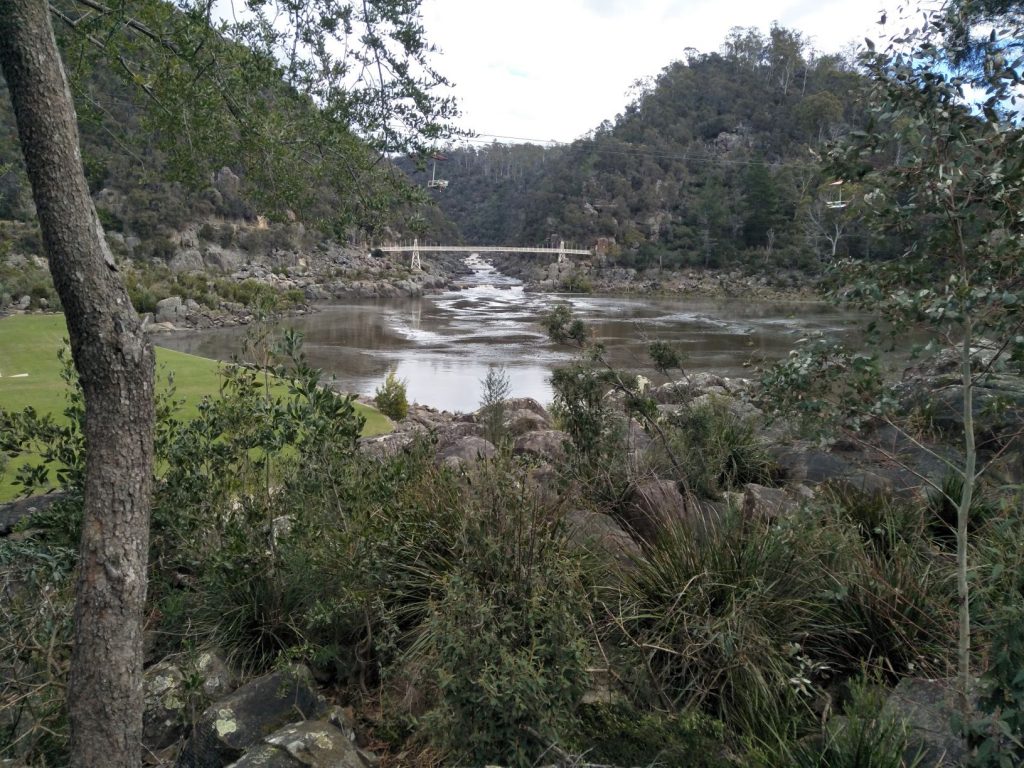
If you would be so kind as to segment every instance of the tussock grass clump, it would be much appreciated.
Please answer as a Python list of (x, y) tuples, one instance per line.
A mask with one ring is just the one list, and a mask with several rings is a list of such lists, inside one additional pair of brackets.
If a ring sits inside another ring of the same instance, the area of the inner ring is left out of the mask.
[(729, 410), (725, 403), (711, 399), (708, 403), (684, 408), (671, 416), (665, 428), (667, 445), (656, 444), (655, 465), (667, 471), (673, 464), (668, 457), (669, 450), (685, 474), (683, 479), (692, 491), (706, 498), (718, 498), (722, 492), (738, 489), (748, 483), (773, 485), (776, 474), (774, 466), (752, 423)]
[(790, 711), (799, 697), (792, 681), (815, 662), (802, 651), (809, 635), (830, 634), (831, 605), (819, 598), (828, 586), (827, 574), (821, 569), (826, 543), (819, 537), (801, 535), (795, 528), (756, 528), (734, 512), (716, 526), (699, 533), (685, 525), (670, 526), (623, 579), (624, 609), (617, 619), (619, 630), (634, 646), (655, 700), (674, 709), (699, 706), (734, 727), (750, 726), (774, 714)]
[[(775, 526), (766, 526), (731, 511), (717, 525), (694, 528), (684, 524), (672, 525), (621, 578), (621, 592), (608, 592), (619, 604), (610, 634), (631, 646), (640, 675), (637, 692), (672, 711), (695, 706), (723, 721), (730, 732), (747, 733), (805, 717), (826, 687), (859, 672), (867, 664), (892, 679), (907, 673), (945, 673), (952, 658), (951, 632), (955, 619), (955, 589), (950, 562), (929, 547), (920, 525), (906, 528), (903, 539), (893, 533), (894, 523), (868, 529), (851, 519), (865, 513), (826, 501)], [(875, 530), (888, 531), (880, 539)]]
[(756, 768), (924, 768), (920, 754), (908, 750), (908, 725), (885, 708), (886, 692), (877, 680), (863, 674), (850, 681), (847, 699), (841, 715), (823, 724), (819, 732), (794, 741), (775, 733), (758, 739), (762, 745), (751, 750), (750, 765)]

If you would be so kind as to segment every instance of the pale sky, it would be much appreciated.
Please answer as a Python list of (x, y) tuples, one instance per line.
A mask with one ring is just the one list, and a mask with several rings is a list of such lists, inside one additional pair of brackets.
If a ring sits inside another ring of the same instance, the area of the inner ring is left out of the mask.
[(682, 57), (688, 46), (703, 52), (717, 51), (731, 26), (757, 27), (766, 33), (773, 21), (803, 33), (819, 52), (836, 52), (868, 35), (877, 42), (883, 34), (877, 23), (882, 9), (897, 3), (887, 0), (424, 0), (421, 9), (428, 38), (442, 50), (433, 60), (438, 70), (454, 82), (463, 114), (461, 125), (478, 133), (484, 141), (494, 136), (533, 140), (571, 141), (596, 127), (603, 119), (613, 119), (630, 100), (626, 92), (637, 79), (654, 76), (667, 64)]

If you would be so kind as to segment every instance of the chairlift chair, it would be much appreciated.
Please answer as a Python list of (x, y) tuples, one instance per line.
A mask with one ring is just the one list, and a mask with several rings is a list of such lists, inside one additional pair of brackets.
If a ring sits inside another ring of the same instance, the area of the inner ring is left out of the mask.
[(443, 190), (448, 188), (449, 181), (445, 179), (436, 179), (436, 164), (438, 159), (446, 159), (442, 156), (435, 155), (433, 159), (432, 174), (431, 178), (427, 184), (428, 188), (433, 189), (439, 189)]
[(840, 179), (828, 185), (832, 188), (829, 193), (829, 197), (826, 201), (826, 206), (830, 209), (836, 210), (845, 208), (849, 202), (842, 198), (842, 186), (844, 182)]

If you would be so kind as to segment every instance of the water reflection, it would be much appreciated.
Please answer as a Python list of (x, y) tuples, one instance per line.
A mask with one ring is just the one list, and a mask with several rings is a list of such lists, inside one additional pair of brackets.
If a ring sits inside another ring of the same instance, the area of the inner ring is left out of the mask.
[[(656, 339), (676, 343), (686, 352), (689, 370), (711, 370), (727, 375), (747, 375), (750, 364), (781, 357), (809, 330), (843, 335), (851, 330), (852, 316), (820, 304), (598, 296), (557, 296), (525, 293), (515, 281), (479, 265), (461, 289), (429, 298), (360, 300), (326, 306), (316, 314), (286, 321), (305, 335), (305, 350), (313, 365), (322, 368), (344, 390), (371, 395), (390, 370), (407, 380), (410, 400), (450, 410), (473, 410), (478, 406), (481, 381), (491, 366), (505, 365), (514, 395), (551, 401), (550, 370), (572, 359), (572, 350), (549, 343), (537, 320), (558, 301), (567, 301), (607, 347), (613, 364), (653, 374), (645, 355), (647, 343)], [(245, 328), (234, 328), (161, 336), (158, 344), (213, 358), (230, 359), (240, 351)]]

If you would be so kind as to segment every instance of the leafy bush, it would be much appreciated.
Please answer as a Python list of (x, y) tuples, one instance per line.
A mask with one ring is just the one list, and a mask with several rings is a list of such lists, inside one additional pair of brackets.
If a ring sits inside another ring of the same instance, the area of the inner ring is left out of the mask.
[(485, 469), (476, 490), (465, 499), (467, 513), (458, 538), (458, 553), (451, 571), (442, 581), (410, 658), (429, 673), (436, 690), (436, 705), (422, 720), (428, 737), (460, 764), (499, 762), (523, 768), (534, 765), (552, 744), (562, 744), (575, 727), (575, 711), (589, 682), (588, 663), (590, 657), (587, 602), (579, 561), (569, 552), (564, 532), (556, 516), (527, 491), (521, 474), (498, 465)]
[(384, 382), (375, 392), (375, 402), (377, 407), (383, 414), (396, 421), (400, 421), (407, 415), (409, 406), (408, 402), (405, 382), (397, 377), (395, 372), (389, 372)]
[(911, 768), (924, 767), (921, 762), (922, 755), (913, 756), (907, 761), (908, 729), (906, 724), (885, 710), (885, 692), (876, 681), (862, 677), (852, 681), (847, 702), (842, 716), (833, 718), (823, 726), (821, 734), (815, 738), (803, 738), (794, 743), (781, 739), (752, 758), (752, 763), (760, 768)]
[(65, 765), (67, 743), (65, 689), (72, 640), (72, 573), (75, 556), (75, 549), (14, 541), (0, 538), (0, 614), (4, 617), (0, 624), (0, 763), (4, 757), (28, 765)]

